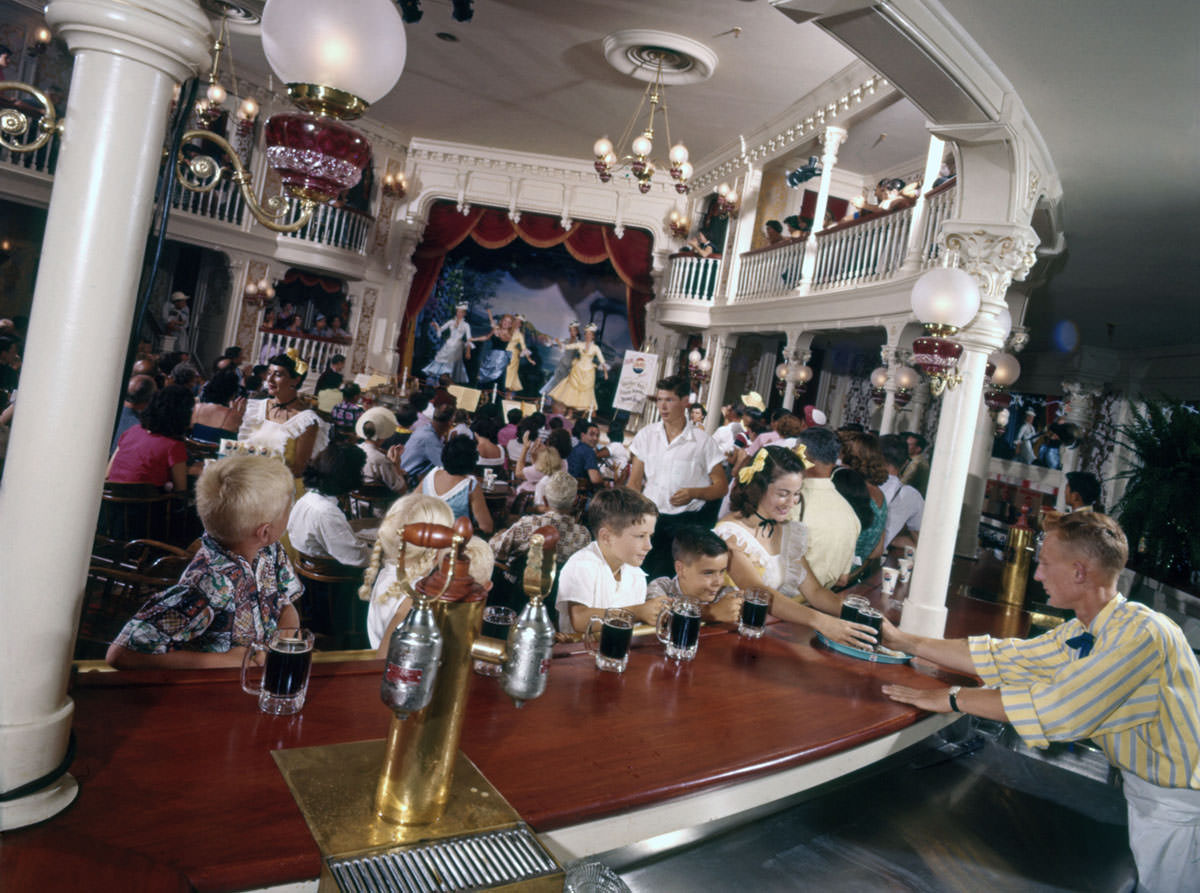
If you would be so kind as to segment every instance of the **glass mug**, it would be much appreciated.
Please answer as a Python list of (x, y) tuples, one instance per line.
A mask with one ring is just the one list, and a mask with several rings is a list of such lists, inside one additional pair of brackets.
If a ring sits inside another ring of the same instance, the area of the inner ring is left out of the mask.
[(683, 598), (676, 598), (671, 600), (659, 615), (657, 623), (657, 636), (665, 646), (667, 658), (678, 661), (693, 660), (698, 647), (700, 623), (700, 607), (694, 600)]
[[(595, 666), (599, 670), (621, 673), (626, 669), (635, 619), (631, 611), (618, 608), (606, 609), (603, 617), (591, 617), (584, 633), (584, 646), (595, 653)], [(598, 642), (593, 632), (594, 625), (599, 623), (601, 628)]]
[[(299, 712), (305, 704), (315, 636), (309, 630), (294, 628), (281, 628), (276, 631), (265, 646), (256, 642), (249, 645), (243, 659), (241, 680), (243, 689), (246, 693), (258, 696), (259, 708), (262, 712), (275, 715), (287, 715)], [(251, 687), (246, 680), (251, 656), (257, 651), (266, 651), (266, 656), (261, 681), (257, 687)]]
[(770, 602), (770, 595), (766, 590), (750, 589), (742, 593), (742, 606), (738, 624), (738, 635), (749, 638), (757, 638), (763, 635)]
[[(507, 641), (511, 628), (515, 624), (517, 615), (513, 609), (501, 606), (490, 606), (485, 608), (482, 619), (481, 635)], [(479, 660), (473, 660), (473, 671), (480, 675), (495, 677), (502, 675), (503, 669), (502, 664)]]

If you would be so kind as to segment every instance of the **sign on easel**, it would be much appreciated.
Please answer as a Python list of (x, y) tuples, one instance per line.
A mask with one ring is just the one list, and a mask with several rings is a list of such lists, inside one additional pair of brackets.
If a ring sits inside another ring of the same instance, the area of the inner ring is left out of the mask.
[(653, 399), (658, 375), (658, 358), (656, 354), (632, 350), (626, 350), (624, 356), (624, 360), (613, 403), (614, 409), (636, 413), (642, 411), (645, 399)]

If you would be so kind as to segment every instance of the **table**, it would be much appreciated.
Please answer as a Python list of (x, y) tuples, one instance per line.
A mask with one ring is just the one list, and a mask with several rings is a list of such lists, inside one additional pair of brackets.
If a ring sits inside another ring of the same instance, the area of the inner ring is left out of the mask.
[[(679, 666), (666, 661), (656, 640), (637, 639), (625, 675), (600, 673), (579, 645), (558, 646), (546, 694), (517, 711), (494, 680), (474, 676), (461, 748), (558, 855), (602, 851), (623, 832), (646, 836), (648, 822), (696, 824), (713, 810), (734, 811), (746, 796), (766, 803), (791, 789), (863, 766), (909, 739), (917, 740), (946, 721), (884, 698), (878, 688), (886, 681), (937, 685), (931, 677), (950, 678), (929, 666), (884, 666), (858, 661), (824, 649), (807, 628), (774, 623), (759, 641), (742, 640), (728, 626), (704, 629), (696, 660)], [(249, 889), (315, 878), (320, 870), (318, 851), (269, 751), (383, 737), (390, 717), (377, 698), (382, 662), (343, 656), (314, 665), (307, 706), (297, 717), (262, 716), (230, 670), (82, 673), (72, 680), (79, 751), (72, 771), (80, 783), (80, 797), (69, 810), (40, 826), (6, 833), (0, 863), (6, 889), (74, 890), (85, 875), (96, 889)], [(956, 597), (952, 602), (950, 635), (984, 631), (998, 623), (999, 606)], [(860, 586), (855, 590), (879, 601), (877, 588)]]

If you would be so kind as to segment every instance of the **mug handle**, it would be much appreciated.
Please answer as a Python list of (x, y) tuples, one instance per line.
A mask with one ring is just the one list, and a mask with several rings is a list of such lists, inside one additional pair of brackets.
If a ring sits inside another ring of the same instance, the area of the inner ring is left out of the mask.
[(670, 620), (672, 603), (669, 603), (661, 609), (656, 622), (656, 633), (657, 637), (662, 644), (668, 644), (669, 640), (669, 636), (666, 628)]
[(257, 696), (261, 692), (262, 686), (262, 681), (261, 676), (257, 687), (250, 687), (247, 683), (247, 672), (252, 657), (256, 651), (261, 650), (265, 652), (267, 650), (265, 646), (257, 642), (253, 642), (248, 645), (243, 657), (241, 675), (241, 685), (245, 693)]
[(594, 625), (598, 623), (603, 625), (603, 617), (592, 616), (589, 620), (587, 627), (585, 629), (582, 640), (586, 650), (593, 652), (598, 651), (599, 644), (592, 632)]

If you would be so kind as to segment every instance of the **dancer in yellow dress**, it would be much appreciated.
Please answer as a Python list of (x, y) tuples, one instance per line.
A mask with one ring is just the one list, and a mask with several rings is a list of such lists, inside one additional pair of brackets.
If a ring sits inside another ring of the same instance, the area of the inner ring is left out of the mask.
[(608, 369), (599, 346), (595, 342), (595, 334), (598, 328), (595, 323), (589, 323), (585, 328), (583, 341), (564, 344), (562, 349), (578, 351), (578, 356), (574, 361), (567, 377), (549, 392), (549, 397), (553, 400), (558, 401), (573, 409), (590, 412), (596, 408), (595, 393), (595, 369), (598, 364), (606, 380)]
[(527, 347), (523, 336), (525, 317), (521, 314), (515, 314), (511, 337), (506, 348), (509, 354), (509, 360), (506, 373), (505, 384), (509, 399), (522, 390), (522, 383), (519, 376), (520, 361), (523, 355), (532, 365), (536, 365), (531, 352)]

